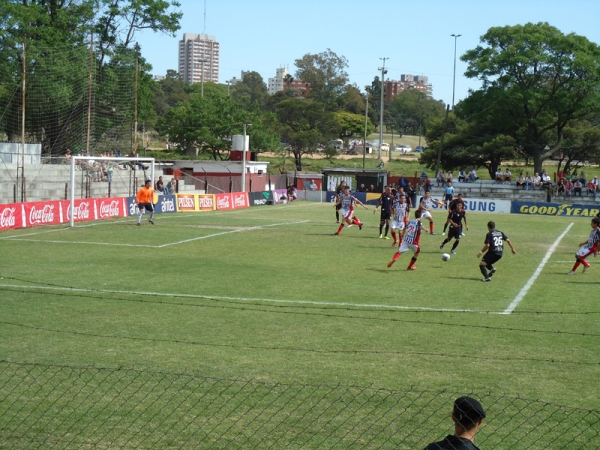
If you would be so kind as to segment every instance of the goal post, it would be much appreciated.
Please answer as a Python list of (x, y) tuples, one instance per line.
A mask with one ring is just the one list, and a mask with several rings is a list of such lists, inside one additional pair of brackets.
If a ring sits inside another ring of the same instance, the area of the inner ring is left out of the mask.
[(83, 169), (83, 164), (91, 166), (90, 161), (97, 163), (107, 162), (112, 163), (116, 166), (126, 163), (129, 165), (148, 163), (150, 171), (149, 177), (154, 184), (155, 174), (155, 158), (147, 157), (107, 157), (85, 156), (71, 156), (70, 179), (70, 209), (71, 211), (69, 223), (69, 227), (74, 227), (75, 221), (73, 211), (75, 211), (75, 188), (76, 184), (75, 179), (77, 165)]

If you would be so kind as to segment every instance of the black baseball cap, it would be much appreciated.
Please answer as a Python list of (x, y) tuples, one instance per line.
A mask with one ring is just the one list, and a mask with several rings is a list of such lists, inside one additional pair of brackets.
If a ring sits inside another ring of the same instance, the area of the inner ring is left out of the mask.
[(457, 422), (465, 427), (469, 427), (477, 423), (480, 418), (485, 418), (486, 414), (481, 404), (476, 400), (466, 395), (455, 400), (454, 405), (454, 416)]

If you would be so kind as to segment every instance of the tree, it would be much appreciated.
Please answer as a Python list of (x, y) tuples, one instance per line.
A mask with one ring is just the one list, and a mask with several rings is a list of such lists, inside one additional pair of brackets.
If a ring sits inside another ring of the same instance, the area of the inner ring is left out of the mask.
[(339, 125), (335, 120), (333, 113), (325, 109), (324, 105), (310, 100), (294, 99), (288, 99), (277, 104), (276, 109), (277, 118), (280, 124), (278, 128), (282, 140), (288, 143), (294, 155), (296, 170), (302, 170), (302, 155), (314, 153), (319, 142), (326, 142), (339, 134)]
[[(356, 114), (344, 111), (334, 113), (334, 118), (339, 126), (339, 132), (338, 136), (342, 139), (346, 139), (355, 136), (363, 136), (365, 132), (365, 119), (364, 115)], [(374, 130), (374, 127), (370, 120), (367, 120), (367, 135), (371, 134)]]
[(249, 107), (256, 101), (262, 109), (266, 104), (269, 97), (267, 87), (261, 75), (254, 71), (245, 74), (242, 81), (236, 84), (235, 89), (232, 95), (235, 100)]
[[(532, 156), (535, 171), (541, 172), (543, 161), (561, 148), (565, 138), (565, 129), (571, 121), (583, 118), (599, 109), (600, 91), (600, 47), (586, 38), (573, 34), (565, 35), (547, 23), (529, 24), (524, 25), (493, 27), (481, 38), (482, 45), (465, 53), (460, 59), (469, 64), (465, 75), (470, 78), (479, 78), (483, 84), (480, 93), (491, 94), (486, 98), (495, 100), (496, 119), (502, 123), (502, 133), (513, 138), (525, 154)], [(492, 103), (480, 103), (480, 112), (486, 111)]]
[(324, 104), (327, 109), (332, 110), (337, 109), (339, 97), (344, 93), (346, 85), (348, 81), (348, 75), (345, 70), (349, 66), (346, 58), (338, 55), (329, 49), (319, 54), (307, 54), (294, 62), (297, 68), (296, 77), (310, 85), (308, 97), (312, 99), (316, 102)]
[(445, 108), (444, 104), (440, 102), (427, 97), (425, 93), (415, 89), (410, 89), (401, 92), (393, 98), (388, 108), (389, 113), (397, 127), (399, 132), (405, 131), (411, 134), (418, 134), (420, 129), (421, 134), (427, 134), (426, 124), (431, 120), (443, 118)]

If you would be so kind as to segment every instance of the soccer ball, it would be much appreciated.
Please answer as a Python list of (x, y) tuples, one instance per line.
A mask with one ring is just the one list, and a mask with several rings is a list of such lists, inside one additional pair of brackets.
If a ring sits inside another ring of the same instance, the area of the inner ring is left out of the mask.
[(448, 253), (444, 253), (443, 255), (442, 253), (442, 260), (444, 261), (448, 261), (450, 259), (450, 255)]

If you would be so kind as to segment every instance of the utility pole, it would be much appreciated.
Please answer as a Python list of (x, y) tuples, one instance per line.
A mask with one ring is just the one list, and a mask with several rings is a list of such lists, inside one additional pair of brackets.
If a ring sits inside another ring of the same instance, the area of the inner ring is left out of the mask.
[(453, 34), (450, 36), (454, 37), (455, 42), (454, 51), (454, 66), (453, 83), (452, 104), (452, 110), (454, 113), (455, 99), (455, 88), (456, 68), (456, 57), (457, 39), (462, 35), (458, 34), (458, 35)]
[(366, 98), (365, 119), (364, 137), (363, 148), (363, 172), (365, 169), (366, 149), (367, 141), (367, 137), (368, 117), (368, 113), (369, 91), (369, 86), (365, 87), (366, 94)]
[(390, 58), (385, 57), (380, 59), (384, 62), (383, 63), (382, 67), (377, 69), (381, 70), (381, 89), (380, 118), (379, 149), (379, 158), (381, 161), (381, 146), (383, 142), (383, 128), (384, 106), (384, 77), (387, 72), (385, 69), (385, 61)]

